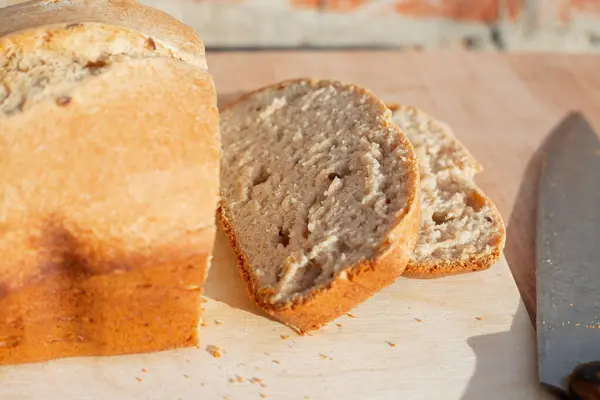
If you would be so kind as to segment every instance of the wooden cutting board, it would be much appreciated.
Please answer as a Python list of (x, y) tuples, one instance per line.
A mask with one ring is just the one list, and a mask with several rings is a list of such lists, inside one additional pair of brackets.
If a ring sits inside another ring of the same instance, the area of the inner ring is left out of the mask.
[[(206, 289), (205, 327), (201, 328), (202, 346), (195, 348), (151, 354), (105, 358), (85, 358), (61, 360), (48, 363), (0, 368), (0, 400), (53, 399), (262, 399), (368, 399), (535, 399), (537, 393), (534, 331), (504, 259), (487, 272), (436, 280), (422, 281), (402, 279), (313, 336), (300, 336), (262, 315), (249, 301), (235, 265), (235, 259), (223, 233), (218, 233), (213, 266)], [(217, 358), (213, 354), (218, 347), (222, 356)]]
[[(417, 54), (389, 52), (340, 53), (324, 52), (270, 52), (209, 54), (209, 65), (224, 101), (246, 91), (283, 79), (304, 76), (335, 78), (364, 85), (386, 100), (416, 105), (446, 121), (486, 168), (478, 181), (499, 207), (509, 227), (506, 254), (511, 268), (504, 259), (486, 272), (429, 281), (401, 279), (354, 310), (353, 317), (345, 316), (313, 336), (301, 337), (265, 317), (249, 303), (235, 269), (233, 255), (220, 232), (217, 240), (215, 258), (206, 291), (206, 322), (200, 348), (124, 357), (71, 359), (32, 365), (0, 368), (0, 399), (260, 399), (262, 395), (272, 399), (537, 399), (535, 334), (524, 304), (532, 312), (535, 308), (533, 253), (533, 223), (535, 195), (535, 152), (542, 140), (570, 108), (583, 109), (597, 128), (600, 124), (600, 58), (591, 56), (504, 56), (496, 54)], [(215, 346), (220, 346), (222, 355), (218, 359), (210, 355)], [(511, 269), (523, 297), (522, 302)]]

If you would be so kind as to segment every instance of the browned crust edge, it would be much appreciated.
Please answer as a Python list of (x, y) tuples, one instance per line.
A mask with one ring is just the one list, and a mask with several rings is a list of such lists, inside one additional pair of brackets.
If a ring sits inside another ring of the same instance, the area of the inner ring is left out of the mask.
[[(491, 252), (486, 254), (474, 254), (464, 260), (442, 260), (439, 262), (430, 264), (409, 262), (403, 276), (409, 278), (431, 279), (480, 271), (488, 269), (499, 260), (506, 242), (506, 231), (504, 223), (500, 213), (493, 201), (478, 187), (472, 181), (473, 187), (484, 200), (491, 210), (491, 217), (493, 218), (494, 226), (498, 228), (497, 241), (493, 245)], [(402, 106), (398, 104), (388, 103), (387, 107), (393, 112), (399, 111), (402, 107), (409, 107), (429, 115), (423, 111), (415, 107), (406, 105)], [(468, 150), (457, 138), (448, 135), (457, 145), (462, 147), (469, 154)], [(478, 163), (473, 157), (473, 162)]]
[(388, 126), (394, 128), (398, 133), (402, 145), (410, 149), (412, 170), (407, 181), (410, 194), (405, 208), (396, 215), (396, 225), (390, 231), (381, 246), (386, 248), (378, 258), (359, 263), (346, 270), (346, 278), (338, 276), (327, 286), (314, 291), (299, 302), (276, 305), (265, 302), (251, 273), (251, 267), (240, 246), (234, 229), (220, 203), (217, 212), (217, 217), (236, 255), (240, 272), (250, 296), (257, 305), (270, 315), (300, 333), (318, 329), (325, 324), (347, 312), (383, 288), (395, 282), (404, 272), (418, 239), (420, 224), (419, 178), (417, 161), (411, 144), (398, 127), (391, 122), (391, 113), (384, 103), (366, 89), (353, 85), (345, 85), (337, 81), (298, 78), (263, 87), (245, 94), (222, 108), (223, 111), (263, 90), (280, 90), (286, 86), (301, 83), (317, 83), (321, 85), (333, 85), (337, 87), (358, 89), (362, 94), (370, 95), (374, 101), (380, 105)]
[(493, 225), (498, 231), (494, 237), (493, 242), (489, 245), (493, 247), (489, 253), (481, 254), (474, 254), (464, 260), (444, 260), (433, 264), (421, 263), (423, 264), (409, 262), (403, 276), (409, 278), (413, 278), (430, 279), (481, 271), (488, 269), (499, 260), (505, 245), (506, 239), (506, 229), (503, 220), (499, 211), (490, 198), (483, 193), (481, 189), (474, 185), (473, 187), (484, 200), (491, 210), (490, 216), (493, 220)]
[(85, 24), (101, 24), (134, 30), (174, 51), (184, 61), (207, 70), (204, 44), (194, 29), (159, 9), (132, 0), (96, 0), (84, 2), (66, 2), (37, 0), (11, 5), (0, 9), (0, 18), (2, 22), (0, 29), (0, 38), (30, 31), (54, 29), (59, 26)]
[(498, 248), (493, 248), (492, 252), (483, 256), (475, 255), (466, 260), (448, 261), (447, 260), (432, 264), (421, 264), (409, 263), (402, 277), (410, 278), (430, 279), (463, 274), (481, 271), (488, 269), (499, 260), (502, 251)]

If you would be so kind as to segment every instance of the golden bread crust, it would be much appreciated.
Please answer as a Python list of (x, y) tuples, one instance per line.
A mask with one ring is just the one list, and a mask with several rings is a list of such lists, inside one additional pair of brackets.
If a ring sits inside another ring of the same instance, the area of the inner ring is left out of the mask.
[[(29, 111), (0, 120), (3, 160), (0, 165), (3, 193), (0, 203), (1, 226), (6, 233), (0, 242), (3, 259), (0, 265), (0, 282), (9, 289), (17, 289), (40, 277), (41, 272), (54, 269), (65, 262), (61, 254), (68, 253), (86, 263), (85, 268), (92, 274), (101, 274), (130, 265), (141, 268), (171, 258), (187, 257), (200, 249), (212, 247), (212, 239), (203, 233), (214, 227), (214, 212), (218, 196), (219, 140), (216, 94), (210, 74), (177, 60), (157, 58), (117, 63), (106, 73), (83, 81), (71, 94), (68, 104), (60, 104), (53, 98), (34, 105)], [(187, 85), (173, 85), (184, 78)], [(167, 104), (178, 104), (177, 110), (170, 109)], [(40, 116), (51, 116), (52, 123)], [(20, 274), (15, 275), (16, 265)]]
[[(59, 1), (38, 0), (0, 9), (0, 38), (9, 37), (15, 33), (32, 30), (32, 35), (37, 31), (55, 28), (60, 25), (77, 28), (88, 23), (97, 23), (118, 26), (137, 31), (143, 34), (173, 51), (174, 55), (188, 63), (206, 69), (205, 46), (193, 29), (165, 13), (150, 7), (144, 6), (135, 1), (129, 0), (88, 0), (84, 2), (71, 0)], [(85, 50), (90, 43), (80, 43), (81, 48), (77, 51)]]
[(90, 275), (63, 273), (46, 276), (38, 283), (0, 297), (0, 365), (28, 363), (64, 357), (113, 355), (149, 352), (197, 345), (201, 302), (201, 285), (204, 280), (209, 262), (209, 250), (205, 249), (205, 253), (147, 268), (141, 268), (101, 275)]
[(158, 57), (116, 61), (101, 74), (89, 76), (79, 82), (66, 96), (45, 98), (23, 111), (0, 119), (0, 230), (0, 364), (33, 362), (68, 356), (125, 354), (161, 350), (198, 344), (197, 325), (200, 313), (201, 287), (206, 277), (215, 234), (214, 212), (218, 199), (220, 150), (216, 93), (211, 76), (202, 69), (171, 58)]

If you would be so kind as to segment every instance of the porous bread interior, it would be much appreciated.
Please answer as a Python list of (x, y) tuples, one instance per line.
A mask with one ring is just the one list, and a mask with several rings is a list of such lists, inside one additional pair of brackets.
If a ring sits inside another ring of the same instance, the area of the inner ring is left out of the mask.
[(357, 88), (336, 83), (298, 81), (293, 83), (260, 91), (233, 105), (221, 113), (221, 130), (223, 146), (221, 189), (223, 213), (233, 227), (237, 240), (251, 267), (252, 280), (265, 297), (264, 301), (276, 304), (298, 301), (312, 291), (325, 286), (359, 261), (377, 256), (387, 235), (406, 206), (410, 193), (406, 183), (414, 158), (410, 146), (390, 123), (388, 111), (369, 94)]
[(8, 116), (24, 111), (47, 98), (65, 96), (85, 78), (103, 73), (115, 62), (142, 58), (161, 57), (175, 58), (172, 52), (136, 31), (120, 27), (116, 27), (95, 23), (63, 25), (49, 29), (43, 29), (18, 33), (6, 38), (0, 38), (0, 116)]
[(494, 249), (501, 245), (503, 234), (502, 222), (494, 205), (476, 186), (473, 181), (475, 174), (482, 168), (456, 139), (448, 126), (434, 119), (425, 113), (412, 107), (404, 106), (394, 109), (392, 120), (406, 135), (414, 147), (419, 163), (421, 194), (421, 231), (418, 243), (411, 259), (411, 264), (430, 266), (469, 260), (473, 257), (479, 257), (492, 254)]

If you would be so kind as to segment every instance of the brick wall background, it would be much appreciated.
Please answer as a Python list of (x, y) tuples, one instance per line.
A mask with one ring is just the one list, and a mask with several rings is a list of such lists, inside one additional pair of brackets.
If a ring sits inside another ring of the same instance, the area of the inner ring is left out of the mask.
[[(416, 50), (447, 48), (464, 48), (474, 50), (589, 52), (600, 52), (600, 0), (140, 0), (145, 3), (164, 10), (198, 30), (209, 48), (275, 48), (318, 47), (399, 47)], [(21, 2), (23, 0), (0, 0), (0, 6)]]

